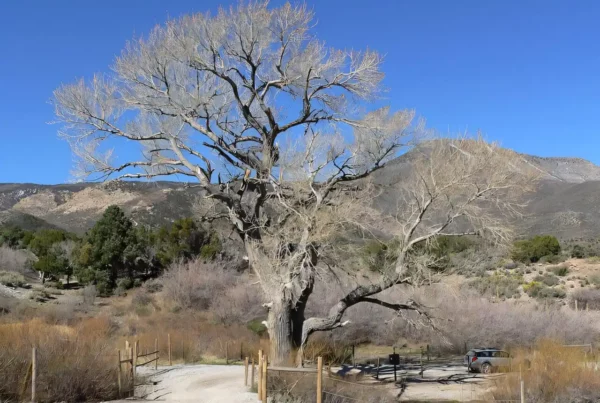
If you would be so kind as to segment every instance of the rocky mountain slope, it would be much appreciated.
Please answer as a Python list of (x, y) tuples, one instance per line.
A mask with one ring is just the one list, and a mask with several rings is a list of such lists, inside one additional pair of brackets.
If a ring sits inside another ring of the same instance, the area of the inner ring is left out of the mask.
[(192, 216), (192, 207), (198, 196), (198, 189), (174, 182), (108, 182), (103, 183), (68, 184), (64, 185), (8, 184), (0, 184), (0, 223), (16, 224), (28, 229), (34, 229), (40, 227), (59, 227), (78, 233), (83, 233), (91, 227), (109, 205), (115, 204), (120, 206), (132, 217), (135, 222), (156, 225), (167, 223), (179, 218)]
[[(52, 185), (20, 184), (0, 184), (0, 224), (13, 223), (29, 229), (44, 227), (58, 227), (82, 234), (92, 226), (108, 205), (115, 204), (121, 206), (136, 222), (154, 225), (168, 223), (178, 218), (192, 216), (194, 206), (200, 193), (197, 187), (175, 182), (109, 182), (99, 183)], [(539, 170), (543, 178), (538, 190), (531, 197), (522, 231), (529, 234), (549, 233), (564, 239), (592, 238), (600, 235), (600, 167), (588, 161), (576, 158), (546, 158), (524, 155), (524, 161)], [(410, 158), (405, 156), (397, 159), (375, 174), (375, 181), (380, 183), (393, 182), (410, 170)], [(382, 198), (382, 203), (394, 203), (394, 196), (392, 191)]]

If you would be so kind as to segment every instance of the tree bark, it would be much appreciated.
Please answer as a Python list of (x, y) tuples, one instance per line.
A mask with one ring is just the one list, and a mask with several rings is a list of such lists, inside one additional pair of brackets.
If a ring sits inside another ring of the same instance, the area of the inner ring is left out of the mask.
[(274, 365), (278, 365), (285, 366), (290, 365), (293, 361), (293, 350), (294, 346), (292, 325), (294, 321), (292, 317), (292, 308), (290, 305), (280, 301), (274, 301), (268, 313), (267, 326), (270, 339), (270, 357)]

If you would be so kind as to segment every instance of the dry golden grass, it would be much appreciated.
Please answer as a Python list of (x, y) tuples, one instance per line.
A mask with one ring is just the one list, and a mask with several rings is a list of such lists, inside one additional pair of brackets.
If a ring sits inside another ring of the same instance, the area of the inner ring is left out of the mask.
[(597, 362), (598, 357), (580, 348), (566, 347), (554, 341), (546, 340), (540, 342), (532, 349), (522, 349), (514, 351), (513, 370), (517, 370), (498, 381), (494, 396), (496, 400), (515, 399), (520, 396), (520, 378), (524, 379), (527, 402), (556, 402), (579, 401), (597, 401), (600, 397), (600, 373)]
[(172, 359), (174, 363), (224, 363), (227, 357), (230, 362), (239, 361), (241, 357), (257, 357), (259, 349), (268, 350), (268, 341), (261, 338), (245, 326), (241, 325), (233, 325), (227, 326), (210, 321), (203, 313), (188, 311), (183, 311), (175, 313), (162, 311), (141, 317), (132, 312), (120, 318), (122, 323), (117, 345), (119, 349), (124, 349), (126, 340), (131, 343), (138, 339), (140, 343), (140, 350), (149, 352), (154, 350), (155, 339), (157, 339), (160, 356), (159, 365), (168, 363), (168, 336), (170, 333)]
[(352, 348), (350, 344), (332, 341), (324, 338), (314, 338), (308, 342), (304, 350), (304, 359), (309, 362), (316, 362), (318, 356), (323, 357), (324, 362), (330, 365), (336, 365), (350, 362), (352, 357)]
[(71, 327), (45, 324), (42, 320), (36, 319), (21, 323), (5, 324), (0, 327), (0, 400), (13, 401), (20, 401), (28, 397), (29, 390), (27, 380), (33, 345), (38, 349), (38, 379), (37, 388), (40, 401), (78, 401), (113, 398), (117, 395), (116, 374), (116, 354), (111, 340), (112, 326), (106, 318), (92, 318), (81, 321), (77, 326)]
[[(242, 356), (257, 357), (258, 349), (268, 350), (268, 342), (243, 325), (224, 325), (213, 321), (208, 313), (186, 310), (172, 312), (159, 298), (143, 306), (142, 315), (136, 302), (136, 291), (126, 297), (102, 301), (99, 310), (94, 310), (95, 317), (81, 317), (87, 313), (75, 312), (67, 320), (59, 319), (49, 310), (55, 305), (47, 305), (4, 317), (0, 327), (0, 401), (19, 401), (29, 396), (29, 385), (26, 379), (31, 361), (31, 347), (38, 347), (38, 394), (40, 402), (59, 401), (73, 402), (80, 401), (109, 400), (117, 397), (117, 348), (125, 356), (125, 339), (132, 343), (139, 339), (141, 354), (154, 351), (154, 340), (159, 339), (160, 365), (168, 364), (167, 335), (170, 333), (173, 363), (225, 363), (227, 355), (230, 363), (238, 362)], [(154, 357), (139, 358), (140, 364)]]

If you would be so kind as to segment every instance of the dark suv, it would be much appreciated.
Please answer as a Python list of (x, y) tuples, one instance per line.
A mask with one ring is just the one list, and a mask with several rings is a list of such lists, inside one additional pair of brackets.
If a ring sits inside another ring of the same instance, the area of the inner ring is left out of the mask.
[(465, 357), (465, 363), (467, 366), (469, 372), (479, 372), (487, 374), (497, 370), (510, 367), (510, 356), (508, 352), (494, 348), (482, 348), (478, 349), (473, 349), (468, 352)]

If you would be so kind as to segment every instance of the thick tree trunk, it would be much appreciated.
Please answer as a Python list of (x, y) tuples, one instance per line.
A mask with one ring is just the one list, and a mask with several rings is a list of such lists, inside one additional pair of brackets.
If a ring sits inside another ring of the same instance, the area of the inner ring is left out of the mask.
[(267, 322), (267, 327), (270, 338), (270, 360), (277, 366), (288, 366), (293, 363), (293, 352), (294, 348), (293, 333), (293, 322), (292, 307), (288, 304), (280, 302), (274, 302), (269, 311)]

